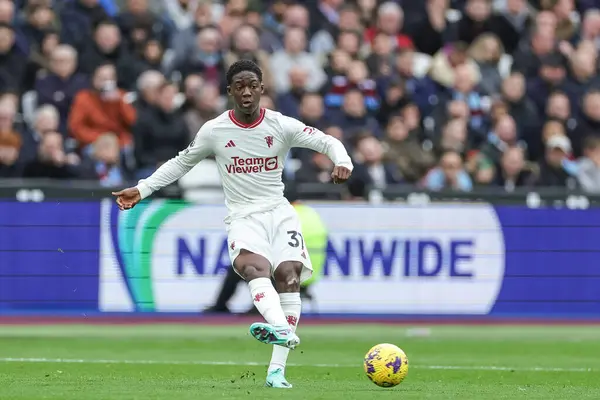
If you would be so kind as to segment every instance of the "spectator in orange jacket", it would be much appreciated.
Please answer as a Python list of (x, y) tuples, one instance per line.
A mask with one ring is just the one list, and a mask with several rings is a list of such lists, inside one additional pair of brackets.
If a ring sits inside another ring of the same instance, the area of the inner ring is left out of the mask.
[(121, 148), (130, 144), (132, 140), (131, 128), (136, 119), (135, 108), (124, 100), (125, 92), (116, 86), (116, 71), (114, 66), (110, 64), (102, 64), (95, 69), (92, 82), (92, 89), (80, 91), (75, 97), (68, 124), (71, 135), (78, 141), (80, 147), (84, 148), (93, 143), (103, 134), (107, 132), (114, 132), (118, 137)]

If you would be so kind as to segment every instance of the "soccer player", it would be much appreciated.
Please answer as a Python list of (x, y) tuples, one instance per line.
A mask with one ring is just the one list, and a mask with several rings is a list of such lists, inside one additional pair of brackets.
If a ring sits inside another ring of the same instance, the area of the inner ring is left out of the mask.
[[(215, 156), (222, 179), (228, 213), (225, 220), (231, 261), (236, 271), (248, 284), (254, 304), (266, 321), (252, 324), (249, 332), (260, 342), (274, 345), (272, 358), (265, 385), (280, 388), (292, 388), (283, 374), (290, 348), (294, 349), (301, 341), (294, 332), (301, 313), (300, 284), (311, 277), (312, 268), (296, 212), (283, 195), (284, 188), (282, 177), (283, 161), (291, 147), (304, 147), (327, 155), (335, 165), (332, 175), (333, 182), (340, 183), (347, 181), (353, 169), (352, 161), (340, 141), (294, 119), (260, 107), (260, 98), (264, 90), (261, 69), (253, 61), (241, 60), (232, 65), (227, 72), (228, 94), (233, 98), (234, 108), (205, 123), (187, 148), (161, 166), (156, 172), (136, 186), (114, 193), (120, 210), (128, 210), (153, 193), (179, 179), (210, 154)], [(271, 281), (270, 276), (274, 277), (275, 287)]]

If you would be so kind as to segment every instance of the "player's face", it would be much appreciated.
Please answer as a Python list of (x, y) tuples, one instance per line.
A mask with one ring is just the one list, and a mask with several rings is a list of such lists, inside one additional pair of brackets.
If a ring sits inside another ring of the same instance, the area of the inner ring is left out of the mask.
[(255, 73), (247, 71), (242, 71), (234, 76), (231, 84), (228, 88), (228, 92), (234, 99), (234, 101), (239, 110), (245, 113), (250, 114), (258, 109), (260, 105), (260, 99), (263, 92), (263, 85), (260, 81)]

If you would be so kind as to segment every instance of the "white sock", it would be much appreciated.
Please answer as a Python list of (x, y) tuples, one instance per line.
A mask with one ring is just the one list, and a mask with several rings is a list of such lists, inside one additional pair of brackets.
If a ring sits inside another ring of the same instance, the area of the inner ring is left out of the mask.
[[(282, 293), (279, 295), (281, 307), (285, 314), (290, 327), (295, 331), (300, 318), (301, 310), (301, 299), (299, 293)], [(273, 346), (272, 358), (268, 370), (270, 372), (278, 368), (282, 368), (284, 373), (287, 360), (290, 351), (288, 348), (281, 346)]]
[(251, 294), (254, 304), (267, 323), (277, 326), (286, 326), (287, 322), (286, 317), (280, 303), (279, 295), (272, 284), (271, 280), (268, 278), (257, 278), (248, 283)]

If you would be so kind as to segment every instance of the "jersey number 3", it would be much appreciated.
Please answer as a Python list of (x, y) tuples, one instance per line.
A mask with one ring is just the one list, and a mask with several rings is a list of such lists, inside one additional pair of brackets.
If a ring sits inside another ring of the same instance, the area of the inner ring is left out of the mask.
[(304, 241), (301, 233), (297, 231), (288, 231), (286, 232), (290, 235), (290, 239), (291, 239), (288, 243), (291, 247), (298, 248), (296, 247), (303, 246), (300, 248), (304, 249)]

